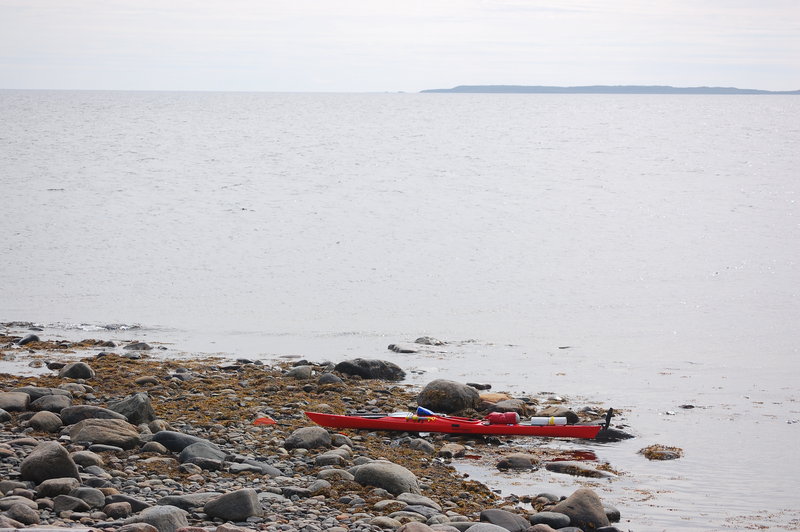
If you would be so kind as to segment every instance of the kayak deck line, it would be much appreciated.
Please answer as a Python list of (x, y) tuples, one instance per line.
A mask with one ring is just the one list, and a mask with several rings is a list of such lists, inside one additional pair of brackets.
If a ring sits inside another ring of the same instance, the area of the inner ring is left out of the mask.
[(558, 437), (594, 439), (603, 427), (599, 425), (533, 425), (521, 423), (504, 424), (487, 422), (486, 420), (439, 415), (420, 416), (414, 415), (403, 417), (385, 415), (342, 415), (313, 412), (305, 412), (305, 415), (315, 423), (324, 427), (340, 429), (377, 430), (412, 432), (433, 432), (455, 434)]

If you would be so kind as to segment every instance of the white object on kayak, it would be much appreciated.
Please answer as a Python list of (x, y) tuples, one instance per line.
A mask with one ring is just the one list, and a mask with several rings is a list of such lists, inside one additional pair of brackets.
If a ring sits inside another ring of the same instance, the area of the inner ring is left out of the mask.
[(567, 425), (567, 417), (534, 417), (530, 418), (530, 424), (535, 426), (554, 425)]

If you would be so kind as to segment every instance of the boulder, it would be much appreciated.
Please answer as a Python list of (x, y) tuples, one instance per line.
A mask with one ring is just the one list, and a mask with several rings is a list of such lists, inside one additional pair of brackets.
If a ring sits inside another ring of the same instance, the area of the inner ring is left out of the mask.
[(32, 416), (28, 422), (30, 427), (37, 431), (53, 433), (58, 432), (62, 426), (62, 419), (56, 414), (49, 411), (41, 411)]
[(170, 505), (189, 511), (194, 508), (202, 507), (210, 501), (224, 494), (219, 492), (201, 492), (199, 493), (191, 493), (179, 495), (174, 495), (166, 496), (158, 500), (156, 504), (161, 505)]
[(321, 374), (318, 379), (318, 384), (323, 385), (331, 385), (342, 384), (343, 380), (338, 376), (330, 372), (326, 372)]
[(136, 427), (126, 421), (118, 419), (86, 419), (74, 425), (70, 429), (69, 434), (72, 441), (76, 443), (87, 443), (100, 444), (114, 446), (124, 449), (131, 449), (138, 446), (140, 442), (139, 434)]
[(511, 532), (521, 532), (527, 529), (530, 525), (529, 521), (517, 514), (501, 509), (487, 509), (480, 512), (480, 521), (489, 523), (500, 526)]
[(518, 470), (537, 469), (540, 460), (534, 455), (526, 453), (512, 453), (505, 456), (498, 462), (496, 467), (501, 470), (513, 469)]
[(80, 478), (76, 465), (70, 457), (66, 449), (56, 441), (47, 441), (36, 446), (20, 465), (20, 475), (23, 480), (31, 480), (38, 484), (48, 479), (65, 477)]
[(607, 471), (600, 470), (589, 464), (578, 461), (557, 461), (553, 462), (548, 462), (544, 467), (549, 471), (560, 473), (593, 478), (613, 478), (617, 475)]
[(59, 372), (59, 378), (88, 379), (94, 378), (95, 372), (89, 365), (84, 362), (75, 362), (65, 365)]
[(356, 358), (352, 360), (340, 362), (335, 366), (335, 370), (348, 375), (354, 375), (359, 376), (365, 379), (381, 379), (385, 380), (398, 381), (405, 378), (405, 373), (400, 367), (393, 363), (381, 360)]
[(564, 514), (550, 511), (543, 511), (529, 516), (529, 522), (533, 525), (541, 524), (546, 525), (555, 529), (558, 529), (566, 527), (570, 525), (570, 517)]
[(164, 430), (155, 433), (151, 441), (154, 441), (163, 445), (169, 450), (173, 452), (180, 452), (185, 448), (193, 443), (202, 442), (210, 443), (208, 441), (198, 437), (173, 431)]
[(542, 408), (535, 413), (535, 417), (567, 417), (567, 424), (573, 424), (579, 421), (578, 415), (564, 406), (552, 405)]
[(448, 442), (443, 445), (438, 452), (438, 456), (445, 458), (451, 458), (464, 456), (466, 449), (464, 445), (459, 444), (451, 442)]
[(74, 462), (79, 465), (84, 467), (95, 466), (100, 466), (104, 465), (103, 457), (91, 451), (85, 450), (69, 453)]
[(63, 409), (59, 413), (65, 425), (72, 425), (86, 419), (115, 419), (126, 420), (125, 416), (106, 408), (89, 405), (77, 405), (67, 407)]
[(65, 511), (84, 512), (88, 511), (92, 508), (86, 502), (79, 498), (66, 495), (58, 495), (53, 500), (53, 509), (54, 513), (58, 514)]
[(71, 477), (64, 477), (60, 478), (53, 478), (42, 481), (36, 488), (36, 493), (39, 498), (52, 498), (60, 495), (64, 495), (68, 494), (80, 486), (80, 482), (78, 479)]
[(71, 491), (68, 495), (74, 497), (78, 498), (84, 501), (92, 508), (102, 508), (105, 504), (105, 496), (101, 490), (96, 488), (81, 486)]
[(29, 386), (17, 388), (10, 391), (26, 393), (30, 396), (30, 400), (34, 401), (48, 395), (60, 395), (71, 396), (71, 394), (68, 390), (57, 388)]
[(119, 519), (128, 517), (132, 513), (132, 509), (130, 503), (126, 502), (119, 502), (115, 503), (110, 503), (106, 505), (102, 508), (102, 512), (106, 514), (109, 518), (114, 519)]
[(380, 461), (375, 461), (357, 467), (354, 476), (355, 481), (362, 485), (379, 487), (394, 495), (398, 495), (405, 492), (419, 494), (420, 490), (416, 476), (410, 471), (404, 467), (390, 462)]
[(309, 379), (313, 376), (314, 370), (313, 366), (309, 365), (301, 365), (291, 368), (285, 375), (286, 377), (301, 380)]
[(331, 437), (327, 430), (321, 427), (306, 427), (295, 430), (285, 441), (284, 446), (287, 449), (301, 448), (310, 449), (320, 447), (328, 447), (331, 443)]
[(34, 411), (48, 411), (57, 413), (67, 407), (71, 406), (72, 403), (71, 396), (67, 395), (58, 395), (55, 394), (51, 395), (46, 395), (39, 398), (30, 403), (29, 408)]
[(29, 334), (25, 336), (16, 341), (16, 344), (19, 346), (27, 345), (27, 344), (40, 341), (40, 339), (37, 335), (33, 334)]
[(144, 423), (148, 423), (155, 420), (155, 415), (149, 395), (143, 392), (139, 392), (125, 397), (123, 400), (111, 403), (108, 408), (113, 411), (121, 414), (126, 417), (131, 424), (138, 425)]
[(215, 445), (206, 441), (202, 442), (197, 442), (184, 448), (179, 455), (179, 461), (182, 463), (186, 462), (195, 463), (197, 458), (216, 460), (221, 462), (225, 460), (228, 454), (221, 450)]
[(40, 519), (39, 512), (24, 504), (14, 504), (5, 511), (5, 514), (8, 518), (23, 524), (24, 525), (36, 525), (40, 523)]
[(6, 497), (0, 498), (0, 511), (5, 511), (14, 505), (19, 504), (25, 505), (33, 509), (37, 509), (39, 507), (35, 501), (23, 496), (17, 495), (11, 495)]
[(17, 392), (0, 392), (0, 408), (8, 412), (18, 412), (27, 411), (30, 403), (30, 397), (27, 393)]
[(408, 505), (416, 505), (427, 506), (434, 509), (438, 512), (442, 512), (442, 507), (437, 503), (428, 497), (418, 494), (408, 492), (404, 492), (397, 496), (395, 500), (402, 502)]
[(153, 506), (145, 509), (138, 514), (129, 518), (124, 521), (125, 525), (137, 523), (145, 523), (154, 526), (158, 532), (176, 532), (178, 529), (189, 526), (187, 516), (187, 512), (179, 508), (172, 506), (165, 505), (163, 506)]
[(236, 521), (244, 521), (249, 517), (261, 515), (262, 509), (257, 492), (251, 488), (245, 488), (229, 493), (220, 496), (211, 500), (204, 505), (204, 513), (213, 518), (218, 517), (225, 520)]
[(460, 383), (444, 379), (437, 379), (427, 384), (417, 397), (417, 401), (418, 405), (436, 412), (451, 413), (455, 413), (467, 409), (474, 409), (478, 407), (480, 402), (479, 394), (475, 389)]
[(564, 500), (558, 503), (550, 509), (550, 511), (565, 514), (570, 518), (570, 525), (585, 529), (594, 529), (609, 525), (610, 523), (605, 513), (603, 505), (600, 499), (594, 491), (588, 488), (580, 488)]

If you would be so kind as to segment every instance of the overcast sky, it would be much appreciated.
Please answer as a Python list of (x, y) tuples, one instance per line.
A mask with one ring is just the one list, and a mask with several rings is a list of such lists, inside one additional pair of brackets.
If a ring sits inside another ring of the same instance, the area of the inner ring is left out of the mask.
[(800, 90), (800, 0), (218, 0), (0, 0), (0, 88), (304, 91), (413, 91), (467, 84), (576, 85), (599, 84), (665, 84), (677, 86), (728, 86), (777, 90)]

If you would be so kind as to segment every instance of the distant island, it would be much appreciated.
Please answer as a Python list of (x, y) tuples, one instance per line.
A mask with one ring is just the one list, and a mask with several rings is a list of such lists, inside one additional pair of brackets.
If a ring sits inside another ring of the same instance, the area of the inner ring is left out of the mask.
[(730, 87), (686, 87), (626, 85), (614, 86), (602, 85), (563, 87), (557, 86), (491, 85), (463, 85), (448, 89), (429, 89), (420, 91), (424, 93), (505, 93), (528, 94), (703, 94), (726, 95), (800, 95), (800, 90), (790, 91), (772, 91), (753, 89), (742, 89)]

